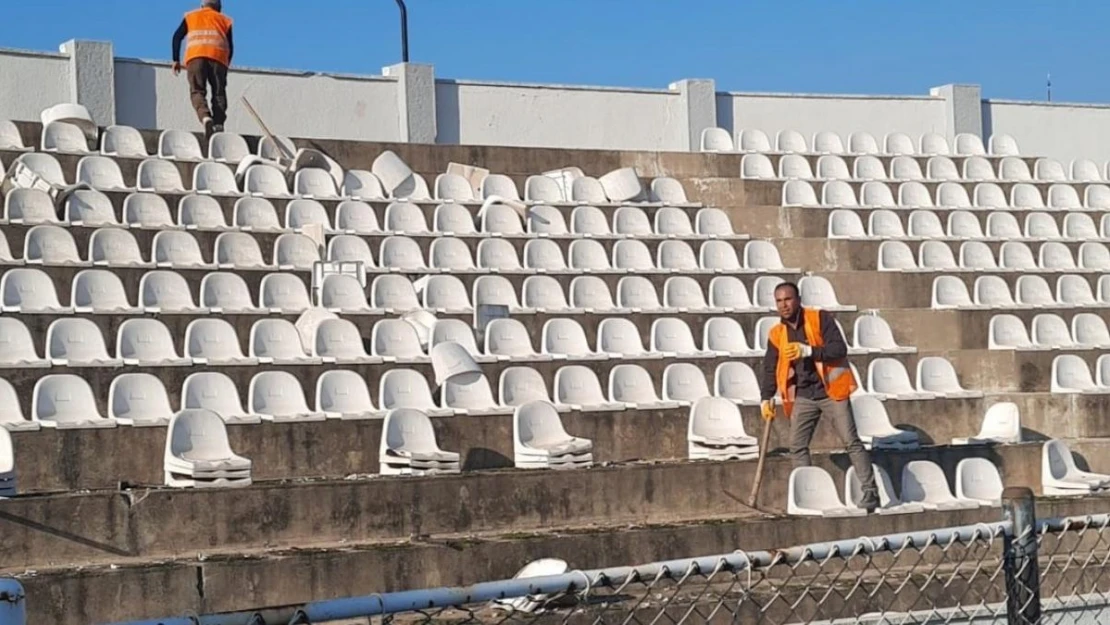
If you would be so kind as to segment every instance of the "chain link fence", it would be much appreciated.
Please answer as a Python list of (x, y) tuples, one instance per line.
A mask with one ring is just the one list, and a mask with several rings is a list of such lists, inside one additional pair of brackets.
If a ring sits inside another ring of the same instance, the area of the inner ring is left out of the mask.
[[(749, 551), (623, 567), (489, 582), (461, 588), (443, 588), (390, 593), (240, 613), (137, 621), (128, 625), (318, 625), (343, 622), (384, 624), (689, 625), (728, 623), (751, 625), (820, 624), (886, 625), (952, 623), (992, 623), (1010, 625), (1096, 625), (1110, 622), (1110, 515), (1043, 520), (1034, 519), (1032, 493), (1027, 489), (1010, 489), (1004, 499), (1004, 517), (999, 522), (823, 543), (772, 551)], [(17, 615), (9, 619), (0, 610), (0, 625), (24, 625)]]

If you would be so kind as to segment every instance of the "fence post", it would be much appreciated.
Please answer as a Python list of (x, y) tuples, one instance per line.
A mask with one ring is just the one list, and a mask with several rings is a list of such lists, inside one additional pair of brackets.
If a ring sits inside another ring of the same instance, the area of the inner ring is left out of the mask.
[(1038, 557), (1038, 548), (1033, 491), (1026, 487), (1010, 487), (1003, 490), (1002, 499), (1005, 520), (1012, 522), (1013, 533), (1004, 537), (1004, 565), (1007, 600), (1007, 625), (1039, 625), (1041, 618), (1041, 608)]
[(26, 616), (25, 595), (23, 587), (17, 580), (10, 578), (2, 578), (0, 582), (0, 625), (26, 625)]

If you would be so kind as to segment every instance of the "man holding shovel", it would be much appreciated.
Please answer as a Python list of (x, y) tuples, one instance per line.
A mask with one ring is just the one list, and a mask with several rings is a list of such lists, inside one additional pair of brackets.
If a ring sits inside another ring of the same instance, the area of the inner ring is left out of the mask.
[(810, 443), (821, 416), (832, 418), (836, 430), (843, 442), (862, 487), (863, 496), (859, 506), (872, 513), (880, 504), (870, 457), (859, 437), (848, 397), (858, 388), (847, 358), (847, 345), (830, 312), (802, 307), (798, 288), (794, 283), (784, 282), (776, 287), (774, 294), (780, 322), (771, 329), (764, 358), (761, 385), (761, 415), (768, 423), (775, 418), (774, 396), (781, 395), (785, 415), (791, 420), (790, 451), (794, 467), (810, 466)]

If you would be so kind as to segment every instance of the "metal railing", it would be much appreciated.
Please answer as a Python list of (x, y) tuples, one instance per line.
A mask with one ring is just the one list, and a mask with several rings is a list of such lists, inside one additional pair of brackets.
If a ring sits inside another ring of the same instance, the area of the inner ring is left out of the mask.
[[(918, 623), (1095, 624), (1110, 622), (1110, 514), (1036, 521), (1031, 490), (1022, 488), (1005, 491), (1002, 521), (967, 526), (821, 543), (774, 551), (738, 551), (721, 555), (484, 583), (461, 588), (441, 588), (388, 593), (247, 612), (138, 621), (128, 625), (312, 625), (376, 616), (372, 623), (491, 623), (676, 625), (680, 624), (727, 623), (782, 625), (790, 623), (886, 625)], [(0, 625), (22, 625), (22, 589), (0, 585)], [(4, 613), (2, 599), (11, 596), (20, 609)]]

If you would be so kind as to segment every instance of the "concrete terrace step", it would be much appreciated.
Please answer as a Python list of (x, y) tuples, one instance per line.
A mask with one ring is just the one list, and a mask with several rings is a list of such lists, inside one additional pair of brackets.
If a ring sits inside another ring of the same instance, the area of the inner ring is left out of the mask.
[[(868, 536), (994, 521), (1002, 516), (998, 508), (981, 508), (977, 510), (819, 520), (771, 518), (732, 523), (725, 520), (677, 525), (651, 525), (641, 521), (622, 527), (614, 526), (572, 531), (518, 532), (497, 537), (419, 538), (406, 542), (360, 544), (353, 541), (334, 547), (278, 548), (238, 555), (218, 554), (209, 548), (177, 558), (92, 565), (70, 570), (45, 569), (17, 577), (27, 589), (29, 621), (74, 625), (195, 612), (206, 613), (289, 605), (307, 601), (429, 587), (462, 585), (512, 577), (523, 564), (540, 557), (563, 557), (572, 568), (587, 569), (749, 549), (770, 549), (854, 536)], [(1040, 518), (1104, 512), (1106, 498), (1090, 497), (1079, 499), (1040, 499), (1036, 507)]]

